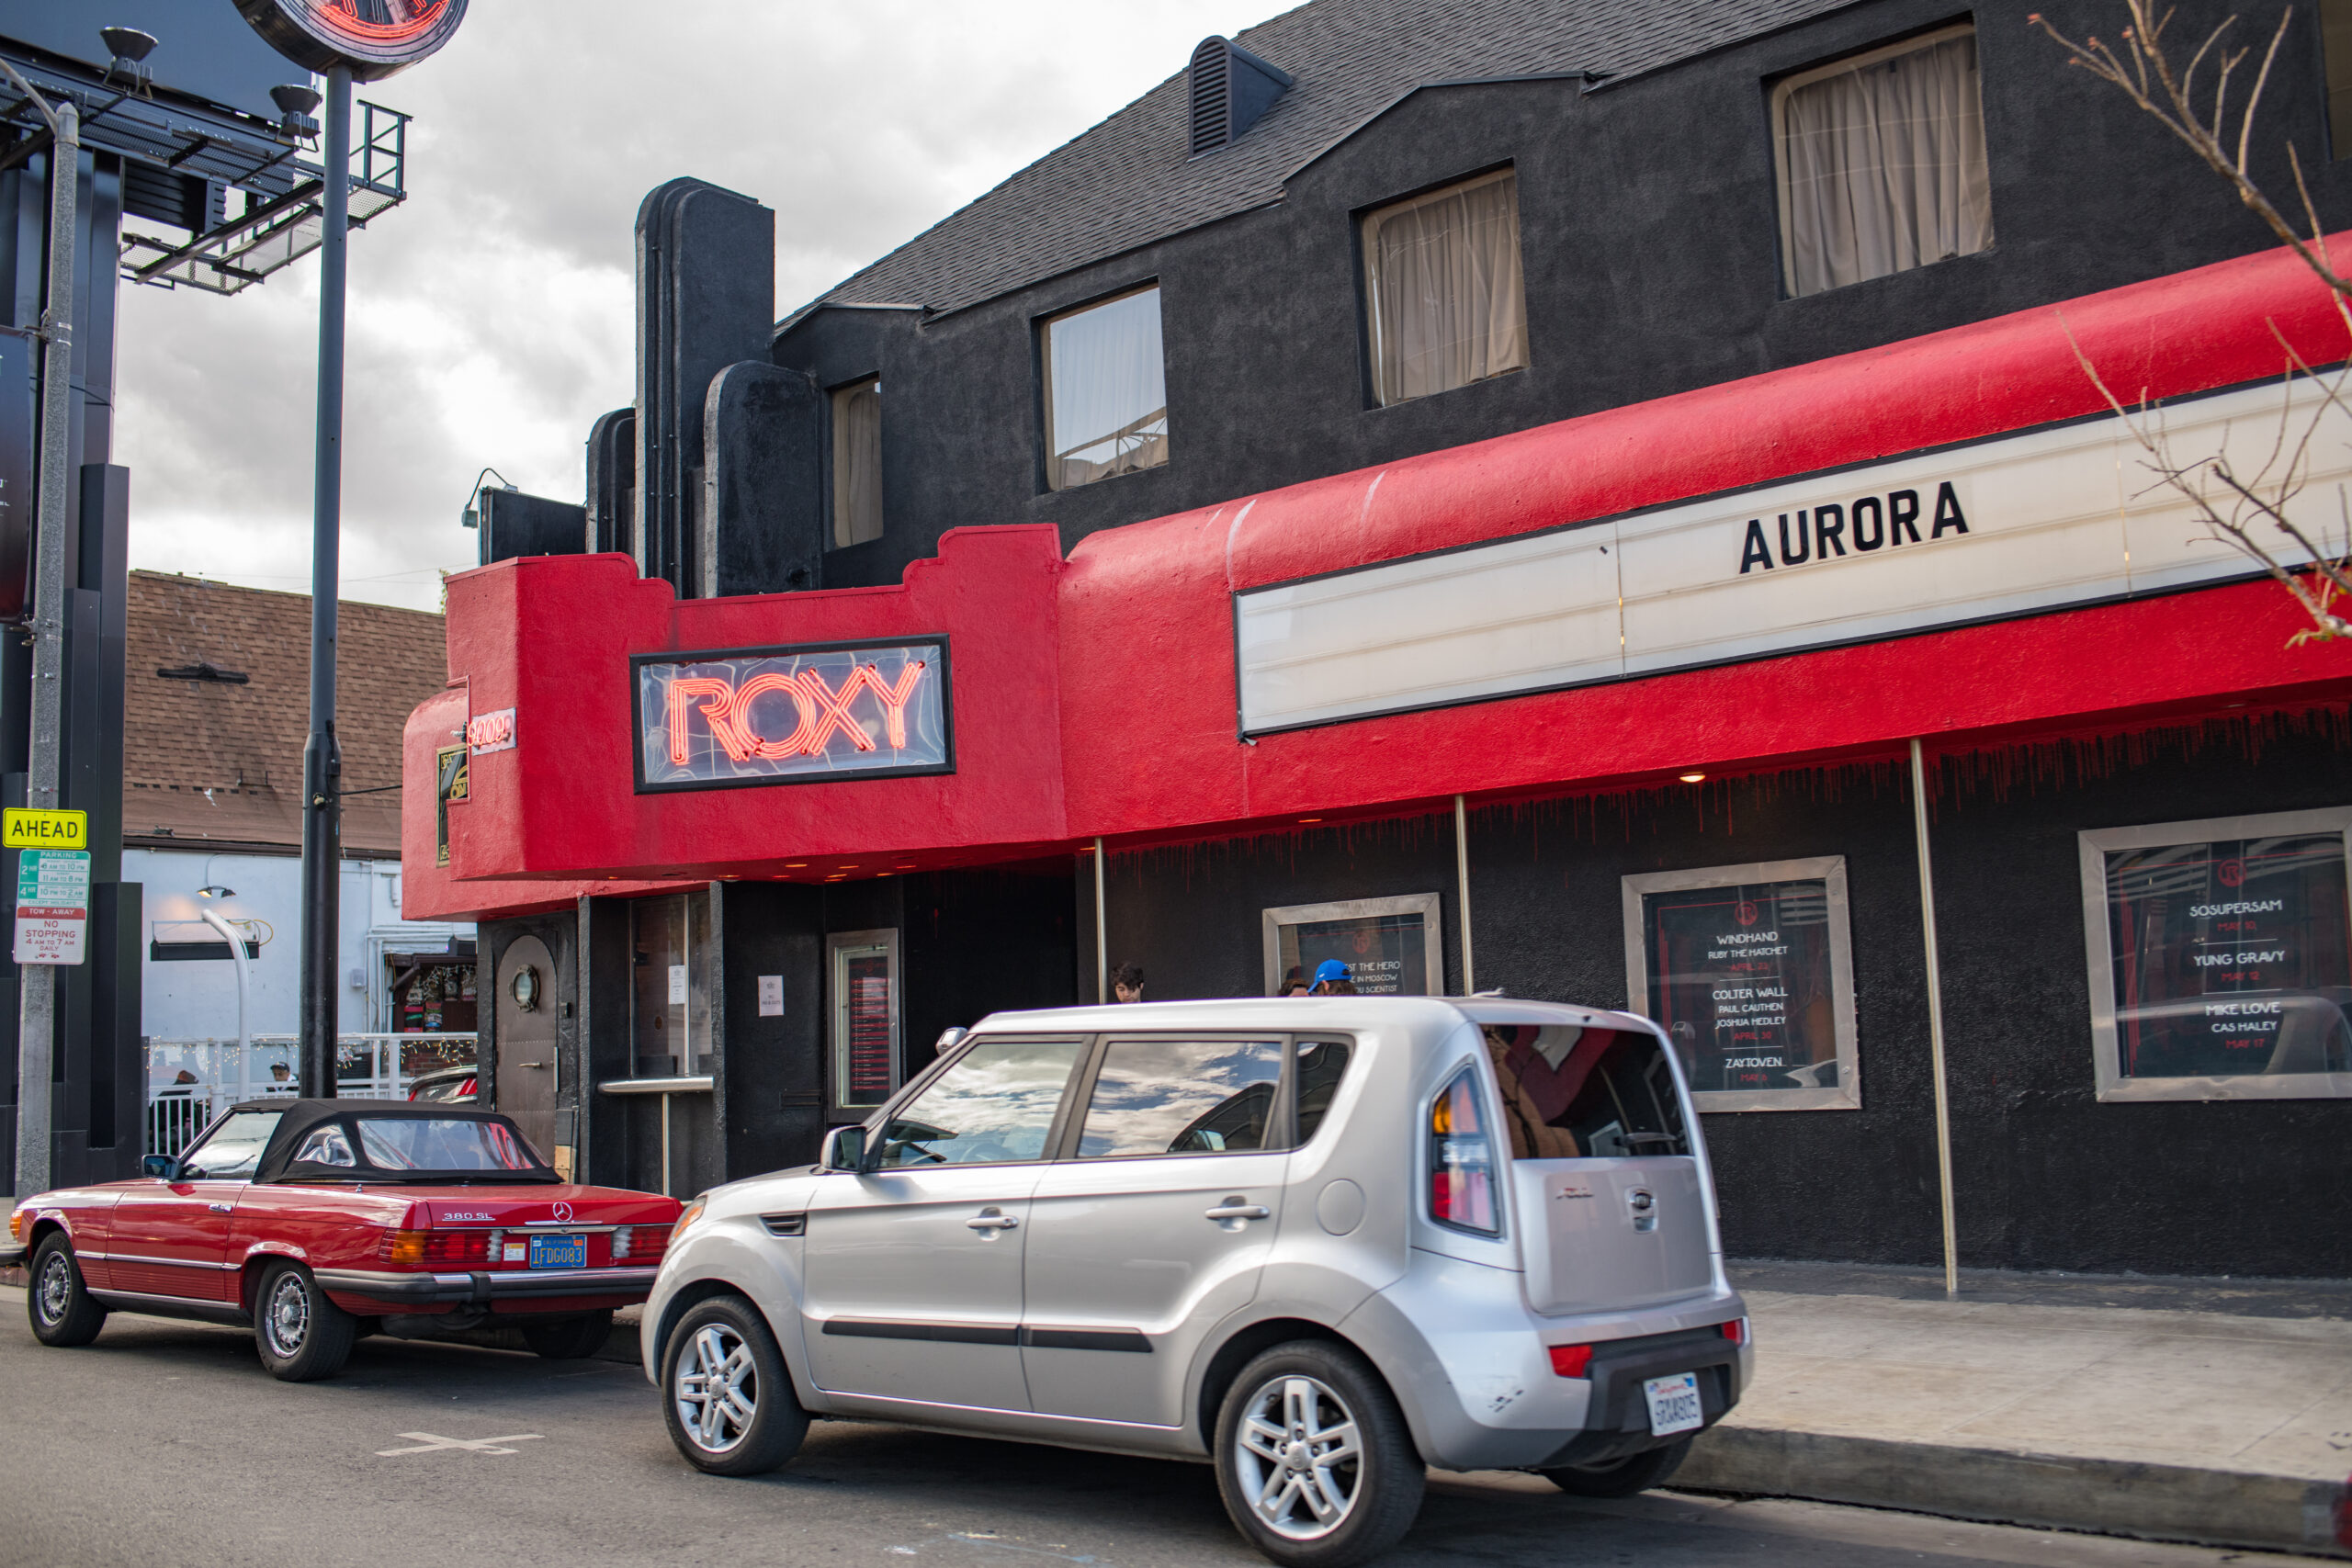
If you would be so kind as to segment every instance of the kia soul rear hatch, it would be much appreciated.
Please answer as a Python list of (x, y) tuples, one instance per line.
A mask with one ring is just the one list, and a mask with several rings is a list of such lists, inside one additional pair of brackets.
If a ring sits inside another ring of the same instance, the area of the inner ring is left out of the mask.
[(1540, 1313), (1563, 1314), (1637, 1308), (1707, 1292), (1713, 1287), (1713, 1229), (1679, 1094), (1660, 1039), (1646, 1031), (1489, 1021), (1481, 1025), (1499, 1086), (1530, 1303)]

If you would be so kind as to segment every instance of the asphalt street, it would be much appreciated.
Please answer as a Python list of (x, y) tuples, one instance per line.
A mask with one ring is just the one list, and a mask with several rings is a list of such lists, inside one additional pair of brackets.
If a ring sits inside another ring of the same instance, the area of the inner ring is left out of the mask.
[[(25, 1324), (22, 1290), (3, 1289), (0, 1311), (0, 1563), (194, 1567), (435, 1562), (587, 1568), (601, 1564), (929, 1564), (935, 1568), (1039, 1568), (1058, 1562), (1121, 1568), (1262, 1563), (1228, 1529), (1206, 1468), (821, 1422), (790, 1467), (759, 1481), (720, 1481), (692, 1472), (671, 1450), (653, 1391), (631, 1365), (559, 1361), (468, 1347), (367, 1339), (336, 1381), (283, 1385), (262, 1372), (247, 1333), (117, 1314), (93, 1347), (65, 1351), (39, 1347)], [(2159, 1568), (2235, 1562), (2280, 1567), (2301, 1560), (1993, 1527), (1813, 1504), (1653, 1494), (1618, 1504), (1574, 1501), (1532, 1476), (1433, 1476), (1427, 1506), (1391, 1565), (1668, 1564), (1855, 1568), (1893, 1562)]]

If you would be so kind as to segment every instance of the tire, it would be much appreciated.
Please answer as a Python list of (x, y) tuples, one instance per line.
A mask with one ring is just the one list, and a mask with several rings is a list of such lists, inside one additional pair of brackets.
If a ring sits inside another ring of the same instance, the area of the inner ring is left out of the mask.
[(32, 1331), (40, 1343), (55, 1348), (85, 1346), (97, 1337), (108, 1314), (89, 1294), (70, 1243), (62, 1233), (52, 1231), (37, 1247), (28, 1277), (28, 1311)]
[(690, 1464), (707, 1473), (736, 1478), (774, 1472), (794, 1455), (804, 1438), (810, 1418), (798, 1402), (777, 1343), (761, 1314), (743, 1298), (719, 1295), (690, 1307), (670, 1336), (662, 1359), (663, 1412), (673, 1442)]
[(1587, 1466), (1569, 1466), (1536, 1472), (1563, 1491), (1576, 1495), (1600, 1498), (1628, 1497), (1663, 1484), (1682, 1463), (1692, 1443), (1688, 1436), (1666, 1446)]
[(523, 1325), (520, 1332), (529, 1349), (543, 1359), (564, 1360), (588, 1358), (603, 1347), (610, 1336), (614, 1314), (610, 1308)]
[(298, 1382), (331, 1378), (344, 1366), (356, 1337), (358, 1320), (331, 1302), (307, 1268), (291, 1262), (270, 1265), (264, 1270), (254, 1300), (254, 1321), (256, 1345), (263, 1365), (280, 1381)]
[(1261, 1553), (1284, 1568), (1351, 1568), (1392, 1548), (1413, 1524), (1422, 1500), (1426, 1470), (1391, 1393), (1366, 1359), (1345, 1346), (1303, 1339), (1275, 1346), (1251, 1360), (1230, 1385), (1217, 1421), (1215, 1461), (1220, 1495), (1236, 1528)]

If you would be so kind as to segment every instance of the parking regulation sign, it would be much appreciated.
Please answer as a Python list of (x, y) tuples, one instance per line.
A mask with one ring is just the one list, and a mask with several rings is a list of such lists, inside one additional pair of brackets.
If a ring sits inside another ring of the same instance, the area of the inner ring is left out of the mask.
[(91, 856), (86, 851), (28, 849), (20, 851), (13, 955), (17, 964), (79, 964), (86, 961)]

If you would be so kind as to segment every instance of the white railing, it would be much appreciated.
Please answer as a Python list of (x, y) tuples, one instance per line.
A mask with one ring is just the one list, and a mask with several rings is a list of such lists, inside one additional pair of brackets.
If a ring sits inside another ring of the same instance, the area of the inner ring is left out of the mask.
[[(288, 1034), (254, 1035), (249, 1050), (242, 1050), (235, 1040), (149, 1040), (145, 1045), (147, 1119), (146, 1153), (177, 1155), (215, 1115), (241, 1100), (294, 1096), (299, 1092), (296, 1037)], [(405, 1099), (411, 1080), (423, 1074), (475, 1061), (478, 1036), (463, 1033), (343, 1034), (337, 1037), (336, 1093), (343, 1099)]]

